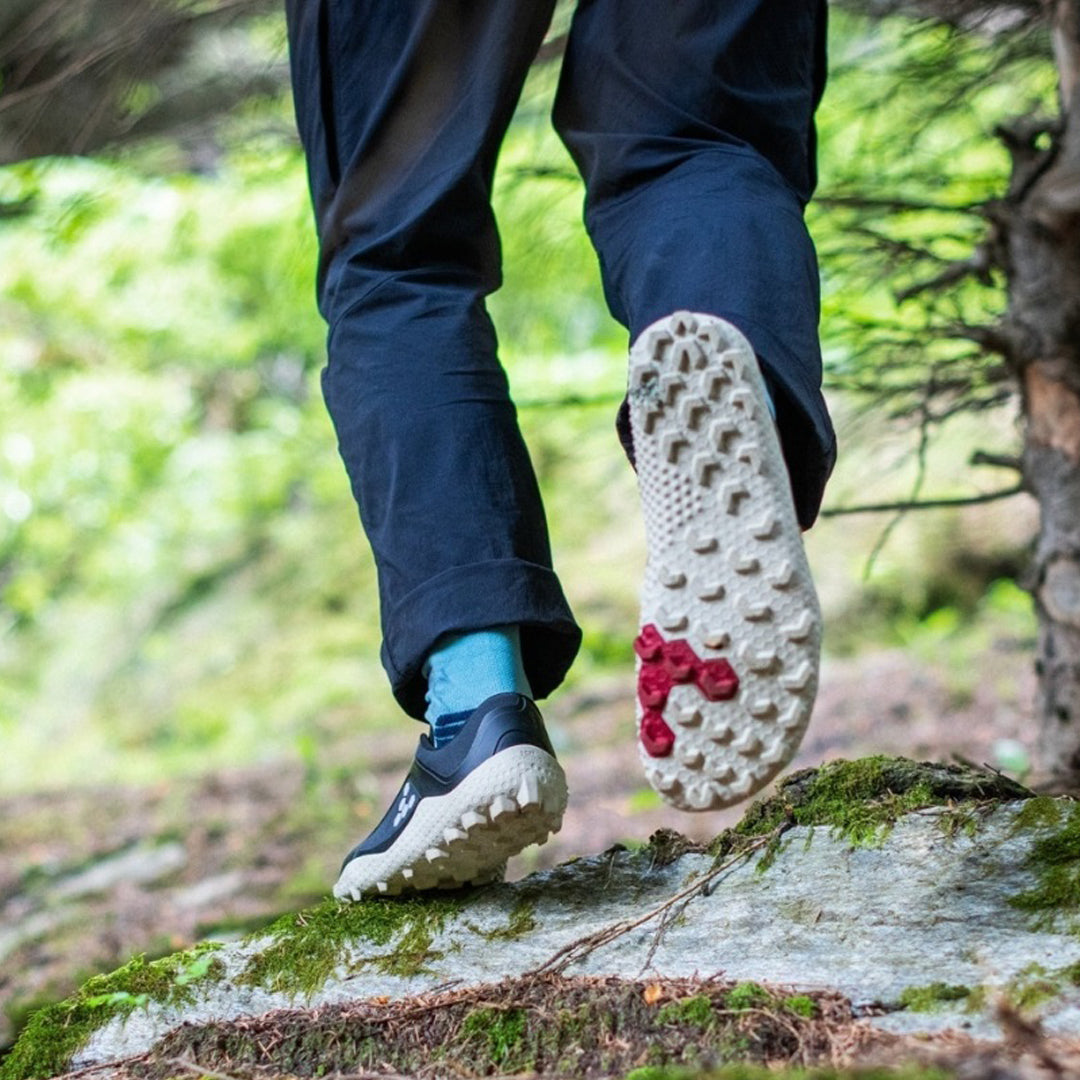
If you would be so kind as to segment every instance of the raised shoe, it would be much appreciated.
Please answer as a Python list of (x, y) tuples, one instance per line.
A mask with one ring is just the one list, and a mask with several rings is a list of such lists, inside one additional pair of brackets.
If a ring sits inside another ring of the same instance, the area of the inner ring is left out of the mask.
[(638, 747), (648, 781), (666, 801), (684, 810), (709, 810), (732, 804), (760, 789), (792, 759), (807, 726), (818, 683), (821, 616), (795, 513), (789, 480), (761, 372), (751, 345), (736, 327), (717, 317), (683, 312), (659, 320), (641, 334), (631, 349), (628, 397), (635, 461), (644, 516), (648, 555), (642, 590), (639, 634), (636, 639)]

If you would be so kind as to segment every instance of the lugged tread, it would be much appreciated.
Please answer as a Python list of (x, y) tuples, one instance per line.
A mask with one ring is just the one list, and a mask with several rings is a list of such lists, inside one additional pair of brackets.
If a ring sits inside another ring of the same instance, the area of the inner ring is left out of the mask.
[(817, 686), (820, 615), (787, 482), (786, 471), (754, 352), (738, 330), (714, 316), (679, 311), (642, 332), (631, 351), (628, 397), (649, 554), (642, 594), (641, 626), (655, 626), (662, 639), (637, 653), (639, 669), (660, 664), (669, 643), (684, 640), (700, 661), (729, 659), (740, 682), (734, 698), (710, 700), (692, 679), (664, 684), (651, 699), (675, 737), (665, 757), (653, 757), (640, 746), (647, 779), (666, 800), (683, 809), (704, 810), (726, 806), (759, 790), (791, 759), (806, 728)]
[(726, 593), (726, 588), (724, 584), (717, 580), (710, 579), (700, 586), (697, 594), (699, 599), (710, 602), (722, 600)]
[(525, 745), (505, 749), (479, 766), (447, 795), (422, 799), (404, 831), (386, 852), (356, 857), (346, 864), (334, 888), (335, 896), (359, 899), (365, 894), (396, 895), (406, 891), (489, 883), (501, 879), (507, 859), (531, 844), (540, 843), (561, 827), (567, 799), (565, 775), (554, 757), (537, 747)]
[(700, 554), (706, 554), (717, 549), (718, 545), (718, 541), (715, 535), (698, 530), (692, 530), (687, 533), (687, 542), (694, 551)]

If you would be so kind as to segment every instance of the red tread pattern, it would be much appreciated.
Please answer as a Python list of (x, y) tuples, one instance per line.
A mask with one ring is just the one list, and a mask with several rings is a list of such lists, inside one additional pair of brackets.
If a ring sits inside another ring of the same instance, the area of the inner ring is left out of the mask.
[(638, 696), (643, 708), (640, 736), (643, 747), (650, 756), (659, 758), (671, 754), (676, 737), (662, 716), (662, 711), (674, 686), (681, 683), (693, 683), (707, 700), (715, 702), (733, 699), (739, 690), (739, 677), (727, 659), (702, 660), (686, 639), (665, 640), (655, 625), (646, 624), (634, 642), (634, 649), (641, 660), (638, 675)]

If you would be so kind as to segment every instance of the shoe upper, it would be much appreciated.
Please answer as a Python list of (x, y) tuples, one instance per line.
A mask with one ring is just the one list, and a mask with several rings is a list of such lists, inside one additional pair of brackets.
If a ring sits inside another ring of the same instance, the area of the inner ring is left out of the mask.
[(544, 726), (541, 714), (532, 700), (517, 693), (503, 693), (488, 698), (475, 709), (459, 733), (446, 745), (437, 749), (426, 734), (421, 736), (411, 768), (401, 788), (382, 819), (368, 837), (348, 853), (341, 867), (359, 856), (379, 853), (387, 850), (406, 827), (423, 799), (447, 794), (482, 763), (503, 750), (522, 745), (535, 746), (554, 756), (554, 752)]

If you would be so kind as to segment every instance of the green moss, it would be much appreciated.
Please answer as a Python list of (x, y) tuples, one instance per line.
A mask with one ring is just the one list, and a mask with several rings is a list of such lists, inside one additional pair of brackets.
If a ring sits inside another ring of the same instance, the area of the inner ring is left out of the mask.
[(378, 956), (350, 960), (349, 969), (352, 973), (371, 966), (384, 973), (404, 976), (417, 975), (432, 956), (431, 945), (449, 915), (461, 909), (461, 897), (427, 897), (423, 899), (378, 899), (349, 903), (328, 900), (314, 908), (283, 916), (257, 936), (273, 938), (270, 944), (252, 956), (236, 980), (238, 984), (259, 986), (276, 992), (308, 996), (318, 990), (350, 956), (351, 947), (362, 941), (379, 947), (394, 943), (393, 949)]
[(787, 1010), (806, 1019), (813, 1018), (817, 1013), (817, 1003), (807, 995), (793, 995), (781, 999), (781, 1005)]
[(752, 1009), (766, 1007), (774, 1003), (774, 997), (769, 991), (754, 981), (740, 982), (724, 995), (724, 1006), (731, 1011), (744, 1011)]
[(1058, 997), (1068, 988), (1080, 985), (1080, 962), (1060, 968), (1049, 970), (1040, 963), (1031, 963), (1000, 989), (1000, 996), (1014, 1008), (1021, 1011), (1033, 1010), (1043, 1003)]
[(1012, 830), (1014, 834), (1031, 828), (1051, 828), (1059, 825), (1063, 816), (1062, 800), (1043, 795), (1031, 799), (1027, 801), (1016, 816)]
[(1035, 963), (1029, 965), (1008, 983), (1004, 990), (1003, 996), (1016, 1009), (1022, 1011), (1030, 1010), (1058, 996), (1063, 988), (1063, 980), (1058, 977), (1057, 973), (1049, 973), (1043, 965)]
[(184, 1004), (194, 999), (196, 986), (201, 983), (220, 980), (225, 968), (213, 954), (221, 945), (208, 943), (150, 963), (141, 955), (116, 971), (91, 978), (71, 998), (38, 1010), (27, 1023), (13, 1049), (0, 1066), (0, 1080), (24, 1080), (54, 1076), (66, 1069), (72, 1058), (95, 1032), (116, 1016), (125, 1016), (151, 1002), (170, 1005)]
[(899, 1004), (911, 1012), (933, 1012), (947, 1004), (967, 999), (971, 993), (971, 989), (963, 985), (935, 982), (927, 985), (906, 987), (899, 996)]
[(1079, 929), (1075, 917), (1080, 914), (1080, 803), (1072, 802), (1066, 803), (1040, 798), (1032, 801), (1037, 805), (1018, 814), (1016, 827), (1053, 827), (1055, 831), (1036, 840), (1025, 861), (1025, 867), (1036, 874), (1037, 885), (1010, 898), (1009, 904), (1032, 915), (1032, 928), (1036, 930), (1052, 930), (1062, 917), (1068, 920), (1069, 929), (1076, 934)]
[[(1037, 963), (1030, 964), (1004, 984), (996, 987), (976, 986), (969, 989), (960, 987), (952, 989), (966, 991), (963, 995), (964, 1011), (970, 1013), (980, 1013), (988, 1008), (991, 998), (1004, 1000), (1014, 1009), (1022, 1011), (1033, 1010), (1045, 1002), (1058, 997), (1066, 990), (1080, 986), (1080, 961), (1055, 969), (1047, 969), (1044, 965)], [(923, 1012), (934, 1008), (932, 1003)], [(918, 1009), (917, 1004), (909, 1007)]]
[(522, 896), (511, 910), (507, 925), (502, 928), (487, 932), (484, 936), (492, 940), (512, 940), (530, 932), (536, 928), (537, 924), (535, 917), (535, 899), (530, 896)]
[(696, 995), (667, 1003), (658, 1011), (656, 1019), (659, 1024), (679, 1023), (704, 1028), (710, 1025), (715, 1018), (710, 997), (704, 995)]
[[(853, 761), (837, 760), (817, 768), (798, 771), (782, 782), (774, 796), (754, 803), (738, 825), (719, 836), (708, 849), (720, 862), (760, 838), (789, 825), (823, 827), (854, 845), (880, 844), (900, 817), (913, 811), (934, 806), (946, 807), (950, 815), (946, 827), (965, 827), (973, 811), (1000, 801), (1032, 798), (1029, 790), (1002, 776), (955, 765), (913, 762), (907, 759), (879, 755)], [(766, 869), (780, 848), (778, 837), (759, 860), (759, 869)]]
[(502, 1067), (512, 1056), (516, 1056), (526, 1032), (527, 1012), (519, 1008), (500, 1009), (491, 1007), (484, 1007), (473, 1010), (465, 1017), (461, 1027), (461, 1033), (468, 1041), (479, 1040), (482, 1045), (482, 1055), (496, 1067)]

